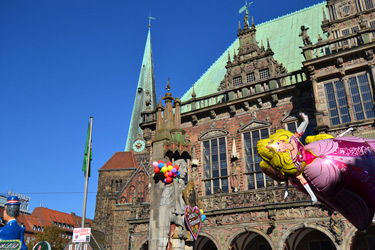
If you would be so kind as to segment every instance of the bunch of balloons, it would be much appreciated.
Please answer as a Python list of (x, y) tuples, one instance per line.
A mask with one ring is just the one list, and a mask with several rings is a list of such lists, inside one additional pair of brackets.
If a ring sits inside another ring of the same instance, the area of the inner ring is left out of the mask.
[(202, 222), (204, 222), (205, 219), (206, 221), (206, 215), (204, 215), (204, 213), (203, 209), (200, 209), (201, 217)]
[(157, 161), (159, 162), (155, 161), (153, 163), (154, 169), (154, 173), (157, 174), (164, 176), (164, 183), (168, 184), (172, 182), (173, 179), (171, 178), (177, 178), (180, 176), (179, 167), (178, 165), (173, 166), (172, 163), (172, 162), (163, 163), (163, 161), (161, 160)]

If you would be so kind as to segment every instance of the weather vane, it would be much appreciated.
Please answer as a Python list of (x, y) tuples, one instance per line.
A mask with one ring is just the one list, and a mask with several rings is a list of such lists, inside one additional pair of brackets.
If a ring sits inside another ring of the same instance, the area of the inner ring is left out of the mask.
[(168, 77), (167, 87), (166, 85), (165, 90), (166, 88), (169, 93), (171, 87), (170, 86), (170, 77)]
[(152, 17), (151, 14), (151, 12), (148, 18), (149, 20), (149, 27), (151, 27), (151, 20), (156, 20), (156, 18)]
[(248, 8), (253, 2), (253, 1), (248, 4), (247, 1), (248, 0), (245, 0), (245, 5), (239, 10), (239, 14), (240, 14), (244, 11), (246, 10), (246, 14), (248, 14)]

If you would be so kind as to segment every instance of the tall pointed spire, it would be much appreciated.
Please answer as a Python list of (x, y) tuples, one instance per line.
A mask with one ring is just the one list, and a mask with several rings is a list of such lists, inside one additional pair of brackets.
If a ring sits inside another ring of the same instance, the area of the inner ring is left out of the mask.
[[(156, 106), (156, 98), (155, 87), (154, 70), (152, 53), (151, 42), (151, 31), (150, 24), (149, 22), (148, 36), (147, 34), (146, 44), (143, 57), (141, 69), (138, 81), (137, 91), (136, 92), (132, 115), (130, 122), (125, 151), (130, 151), (132, 145), (136, 139), (139, 134), (142, 135), (142, 131), (139, 125), (142, 122), (141, 113), (148, 110), (155, 110)], [(150, 15), (149, 20), (154, 19)]]

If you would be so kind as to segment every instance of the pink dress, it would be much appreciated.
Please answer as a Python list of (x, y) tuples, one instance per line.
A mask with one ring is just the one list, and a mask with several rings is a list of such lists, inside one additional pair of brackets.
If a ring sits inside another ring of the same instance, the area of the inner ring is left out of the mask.
[[(360, 230), (366, 229), (371, 223), (374, 216), (375, 208), (375, 140), (366, 140), (356, 137), (341, 137), (317, 141), (306, 145), (305, 149), (299, 150), (303, 146), (299, 141), (297, 137), (293, 136), (292, 139), (297, 141), (298, 148), (301, 156), (306, 163), (303, 174), (317, 198), (332, 209), (336, 210), (344, 216), (356, 227)], [(295, 165), (298, 169), (301, 165), (301, 158), (295, 160)], [(299, 185), (294, 178), (293, 182), (301, 191), (305, 191), (301, 185)]]

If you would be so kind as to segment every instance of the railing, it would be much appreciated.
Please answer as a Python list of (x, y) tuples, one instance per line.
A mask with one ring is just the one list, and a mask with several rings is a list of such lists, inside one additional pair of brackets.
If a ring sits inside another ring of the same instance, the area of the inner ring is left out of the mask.
[(270, 90), (279, 88), (290, 85), (297, 84), (303, 82), (307, 80), (305, 73), (301, 70), (290, 73), (284, 74), (279, 77), (270, 79), (264, 79), (250, 83), (241, 85), (234, 87), (206, 96), (198, 98), (193, 98), (187, 101), (182, 103), (181, 108), (181, 113), (189, 112), (195, 110), (204, 108), (222, 103), (225, 103), (237, 99), (261, 93)]
[(375, 32), (375, 28), (368, 28), (361, 30), (356, 33), (337, 38), (329, 40), (320, 41), (315, 44), (310, 46), (306, 46), (302, 48), (306, 60), (309, 60), (322, 57), (327, 55), (331, 55), (339, 52), (349, 50), (372, 42)]

